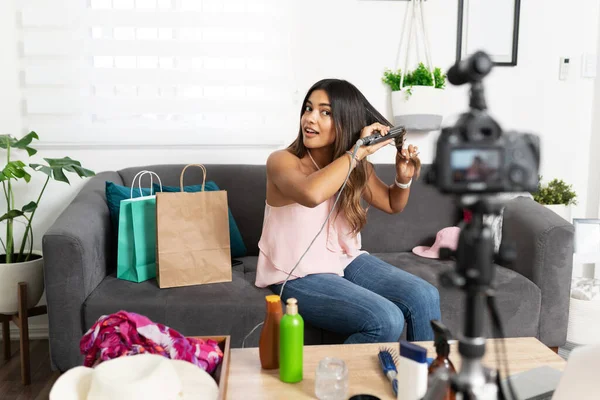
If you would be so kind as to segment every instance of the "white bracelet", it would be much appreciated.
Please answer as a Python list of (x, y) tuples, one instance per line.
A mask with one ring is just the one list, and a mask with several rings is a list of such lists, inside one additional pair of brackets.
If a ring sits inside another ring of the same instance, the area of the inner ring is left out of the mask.
[(412, 178), (410, 179), (408, 183), (404, 184), (398, 182), (396, 177), (394, 181), (394, 182), (396, 186), (402, 189), (406, 189), (410, 187), (412, 182)]

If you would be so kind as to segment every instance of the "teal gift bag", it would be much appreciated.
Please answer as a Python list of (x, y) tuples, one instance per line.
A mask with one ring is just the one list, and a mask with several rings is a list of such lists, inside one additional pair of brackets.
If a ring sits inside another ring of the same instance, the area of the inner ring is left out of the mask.
[[(157, 177), (160, 184), (160, 178), (152, 171), (141, 171), (133, 178), (130, 199), (121, 200), (120, 207), (118, 229), (118, 245), (117, 278), (140, 283), (156, 277), (156, 198), (154, 194), (143, 197), (141, 187), (141, 178), (148, 173), (152, 179), (153, 174)], [(133, 198), (135, 181), (139, 176), (139, 193), (141, 197)]]

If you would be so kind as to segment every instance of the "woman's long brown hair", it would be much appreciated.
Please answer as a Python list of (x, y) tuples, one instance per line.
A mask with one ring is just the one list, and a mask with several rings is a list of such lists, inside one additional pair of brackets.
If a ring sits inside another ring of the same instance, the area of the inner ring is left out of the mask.
[[(367, 100), (363, 94), (353, 85), (345, 80), (331, 79), (324, 79), (314, 84), (309, 90), (302, 104), (301, 115), (312, 92), (316, 90), (323, 90), (328, 94), (336, 136), (333, 145), (333, 160), (345, 155), (346, 151), (352, 150), (355, 143), (360, 137), (360, 133), (363, 128), (376, 122), (389, 126), (392, 126)], [(357, 235), (366, 223), (366, 209), (362, 207), (361, 202), (362, 195), (368, 180), (366, 159), (362, 159), (351, 172), (347, 183), (340, 197), (338, 211), (344, 213), (352, 229), (352, 234)], [(307, 154), (307, 149), (304, 145), (302, 127), (300, 127), (298, 135), (294, 142), (286, 149), (297, 157), (302, 158)]]

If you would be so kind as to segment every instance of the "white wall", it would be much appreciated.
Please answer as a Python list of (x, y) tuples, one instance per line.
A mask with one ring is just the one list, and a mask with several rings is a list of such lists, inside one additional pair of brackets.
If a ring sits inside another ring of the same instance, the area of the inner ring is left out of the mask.
[[(0, 3), (0, 53), (2, 57), (0, 64), (0, 130), (2, 134), (9, 133), (18, 135), (22, 128), (21, 118), (19, 74), (18, 51), (18, 44), (16, 32), (16, 21), (13, 1)], [(30, 318), (30, 338), (47, 337), (47, 316), (44, 315)], [(18, 201), (22, 198), (29, 198), (31, 191), (41, 188), (38, 181), (33, 184), (25, 187), (16, 187)], [(18, 328), (11, 322), (11, 339), (18, 339)], [(0, 212), (4, 214), (6, 207), (4, 196), (0, 200)], [(53, 214), (52, 207), (42, 216), (46, 219)], [(4, 166), (5, 161), (4, 152), (1, 152), (0, 165)], [(0, 234), (4, 238), (4, 229), (1, 229)], [(41, 232), (36, 232), (39, 237), (43, 236)], [(44, 297), (39, 304), (45, 304)]]
[[(542, 160), (541, 171), (545, 180), (557, 177), (572, 183), (579, 197), (579, 204), (573, 211), (573, 217), (584, 217), (586, 212), (587, 192), (588, 147), (590, 139), (594, 80), (581, 78), (581, 56), (584, 52), (595, 53), (598, 33), (598, 0), (571, 0), (568, 5), (560, 1), (523, 0), (521, 7), (518, 65), (514, 67), (499, 67), (494, 69), (485, 82), (489, 111), (505, 129), (526, 130), (540, 135), (542, 139)], [(313, 0), (296, 3), (296, 19), (307, 23), (296, 25), (294, 54), (300, 91), (304, 92), (314, 81), (326, 76), (345, 78), (355, 83), (378, 109), (386, 111), (391, 119), (391, 108), (387, 94), (388, 90), (380, 81), (383, 68), (394, 66), (406, 2), (392, 1), (321, 1)], [(434, 64), (445, 70), (455, 62), (457, 1), (428, 0), (424, 5)], [(465, 111), (467, 105), (466, 88), (449, 86), (450, 99), (448, 114)], [(424, 161), (431, 161), (436, 134), (412, 136), (411, 141), (419, 145)], [(571, 57), (571, 72), (569, 80), (560, 82), (557, 76), (560, 56)], [(373, 159), (382, 162), (393, 162), (393, 148), (386, 153)]]
[[(573, 0), (567, 5), (560, 1), (522, 0), (518, 67), (497, 67), (485, 82), (488, 104), (491, 113), (505, 129), (520, 129), (539, 134), (542, 138), (542, 173), (546, 179), (561, 178), (573, 184), (579, 196), (579, 204), (573, 211), (573, 217), (594, 216), (597, 209), (591, 211), (587, 207), (590, 153), (590, 138), (592, 130), (592, 101), (594, 97), (594, 80), (581, 78), (581, 54), (600, 52), (597, 48), (599, 0)], [(297, 92), (293, 94), (297, 110), (307, 89), (317, 80), (327, 77), (345, 78), (356, 84), (374, 105), (392, 120), (388, 90), (381, 81), (383, 68), (394, 66), (406, 1), (328, 0), (305, 0), (294, 2), (294, 21), (291, 52), (293, 59)], [(40, 146), (39, 157), (61, 157), (67, 155), (82, 162), (85, 167), (99, 171), (153, 163), (264, 163), (272, 148), (258, 146), (251, 148), (212, 148), (208, 147), (119, 149), (110, 147), (98, 148), (54, 148)], [(18, 51), (15, 41), (14, 0), (0, 2), (0, 132), (21, 133)], [(434, 65), (447, 69), (455, 61), (457, 1), (427, 0), (425, 8)], [(49, 185), (34, 225), (38, 249), (43, 234), (84, 183), (75, 177), (71, 186), (55, 182)], [(431, 162), (436, 133), (410, 136), (409, 141), (420, 146), (423, 162)], [(450, 87), (448, 91), (450, 99), (448, 115), (467, 109), (466, 87)], [(42, 181), (38, 177), (18, 191), (18, 200), (28, 200), (39, 191)], [(560, 56), (570, 56), (572, 61), (570, 78), (566, 81), (558, 81), (558, 64)], [(393, 162), (394, 150), (390, 147), (373, 156), (373, 162)], [(296, 132), (281, 132), (285, 144), (292, 140)], [(597, 149), (600, 144), (595, 139), (591, 144)]]
[[(600, 157), (598, 157), (598, 151), (600, 148), (600, 113), (597, 111), (600, 110), (600, 79), (596, 79), (594, 86), (594, 94), (593, 111), (589, 151), (588, 192), (587, 217), (592, 218), (598, 218), (600, 215)], [(599, 39), (597, 50), (597, 64), (600, 64), (600, 41)], [(600, 270), (596, 273), (600, 274)]]

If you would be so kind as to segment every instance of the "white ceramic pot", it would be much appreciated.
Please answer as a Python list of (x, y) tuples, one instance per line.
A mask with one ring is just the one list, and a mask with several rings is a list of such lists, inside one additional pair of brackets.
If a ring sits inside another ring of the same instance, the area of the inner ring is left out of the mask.
[(561, 217), (567, 221), (571, 223), (571, 207), (563, 204), (558, 204), (556, 205), (543, 205), (547, 208), (551, 210)]
[[(5, 314), (14, 314), (18, 312), (18, 282), (27, 282), (28, 309), (38, 305), (44, 290), (43, 258), (38, 259), (25, 262), (7, 264), (5, 263), (0, 263), (0, 313)], [(42, 256), (41, 252), (34, 251), (33, 253)]]
[[(440, 129), (443, 118), (444, 110), (444, 89), (439, 89), (432, 86), (414, 86), (398, 91), (393, 91), (391, 95), (394, 118), (394, 125), (404, 125), (408, 131), (415, 131), (420, 132), (437, 130)], [(410, 89), (411, 94), (406, 93)]]
[(587, 344), (600, 343), (600, 302), (595, 300), (588, 301), (570, 298), (567, 339), (568, 342), (583, 345)]

